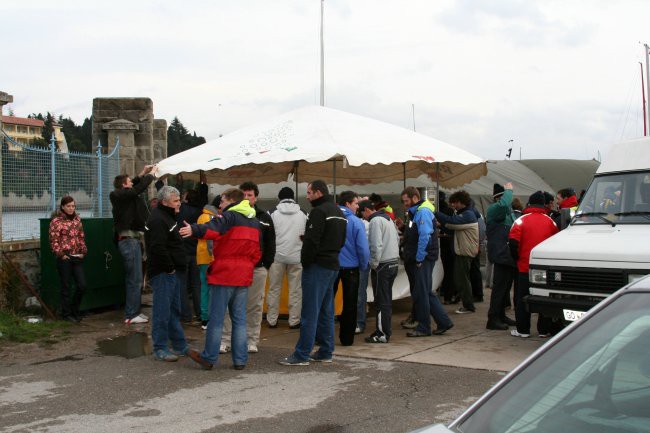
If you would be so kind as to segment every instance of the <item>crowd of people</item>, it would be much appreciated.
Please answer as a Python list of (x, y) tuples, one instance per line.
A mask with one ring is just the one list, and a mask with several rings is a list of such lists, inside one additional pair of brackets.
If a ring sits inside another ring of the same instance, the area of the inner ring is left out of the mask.
[[(400, 195), (404, 218), (376, 193), (364, 198), (353, 191), (342, 191), (335, 200), (322, 180), (311, 181), (307, 188), (308, 212), (299, 207), (293, 189), (284, 186), (279, 192), (277, 206), (269, 212), (258, 207), (259, 187), (250, 181), (222, 192), (208, 204), (208, 186), (202, 173), (198, 187), (182, 194), (177, 188), (156, 181), (157, 197), (147, 206), (144, 194), (155, 179), (157, 167), (151, 164), (133, 179), (125, 174), (116, 176), (110, 198), (113, 208), (115, 241), (124, 261), (126, 299), (123, 318), (126, 325), (146, 323), (150, 320), (140, 310), (144, 271), (153, 292), (151, 327), (154, 359), (173, 362), (186, 355), (205, 369), (211, 369), (220, 355), (231, 351), (235, 370), (245, 368), (249, 353), (257, 353), (263, 317), (265, 289), (268, 280), (266, 323), (270, 329), (278, 327), (280, 295), (285, 276), (288, 283), (288, 326), (300, 332), (293, 352), (279, 361), (283, 365), (306, 365), (312, 362), (331, 362), (335, 346), (335, 314), (334, 299), (340, 286), (343, 303), (339, 317), (339, 345), (355, 345), (355, 335), (364, 334), (365, 344), (388, 344), (392, 335), (392, 290), (401, 261), (408, 279), (412, 305), (409, 317), (400, 323), (409, 338), (444, 334), (455, 326), (443, 304), (460, 304), (454, 312), (459, 315), (476, 313), (475, 302), (483, 302), (483, 282), (480, 269), (480, 253), (486, 246), (491, 292), (486, 329), (510, 331), (514, 337), (530, 337), (531, 318), (522, 299), (529, 293), (528, 268), (530, 250), (558, 231), (559, 213), (555, 207), (576, 209), (579, 201), (571, 188), (560, 190), (556, 196), (539, 190), (530, 196), (525, 207), (518, 206), (511, 183), (494, 185), (493, 202), (483, 217), (466, 191), (458, 190), (448, 197), (440, 192), (436, 206), (414, 187), (406, 187)], [(76, 322), (81, 320), (79, 308), (86, 285), (82, 265), (87, 249), (82, 225), (72, 197), (64, 197), (50, 224), (49, 236), (61, 280), (61, 312), (64, 319)], [(189, 348), (182, 324), (198, 320), (205, 331), (205, 345), (201, 352)], [(373, 289), (375, 325), (366, 332), (366, 299), (368, 281)], [(548, 318), (540, 316), (536, 327), (540, 337), (548, 337), (554, 329)], [(439, 288), (433, 286), (434, 266), (444, 266), (444, 276)], [(506, 308), (514, 305), (515, 319), (507, 317)], [(73, 279), (77, 290), (70, 289)]]

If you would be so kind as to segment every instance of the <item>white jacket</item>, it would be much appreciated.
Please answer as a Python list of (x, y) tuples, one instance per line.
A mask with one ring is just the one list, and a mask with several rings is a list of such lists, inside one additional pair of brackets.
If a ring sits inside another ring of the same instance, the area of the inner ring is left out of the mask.
[(277, 206), (275, 211), (271, 214), (276, 234), (276, 253), (273, 261), (286, 264), (300, 264), (302, 243), (301, 236), (304, 235), (307, 217), (300, 207), (294, 200), (288, 199), (283, 199)]

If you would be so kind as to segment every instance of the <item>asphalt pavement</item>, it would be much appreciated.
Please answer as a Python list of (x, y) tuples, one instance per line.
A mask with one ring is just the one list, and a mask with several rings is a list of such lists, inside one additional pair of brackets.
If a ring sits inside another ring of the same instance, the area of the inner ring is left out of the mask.
[[(456, 326), (442, 337), (406, 338), (398, 324), (408, 311), (408, 301), (397, 301), (393, 337), (389, 344), (365, 344), (361, 337), (350, 347), (337, 346), (334, 363), (290, 367), (278, 365), (277, 360), (289, 354), (298, 337), (298, 330), (289, 330), (285, 320), (276, 330), (263, 327), (259, 353), (251, 355), (245, 371), (234, 371), (229, 355), (222, 356), (213, 371), (204, 371), (186, 357), (173, 364), (156, 361), (150, 355), (149, 325), (123, 326), (120, 311), (111, 311), (91, 316), (75, 328), (68, 339), (54, 344), (22, 344), (3, 346), (0, 353), (0, 432), (405, 432), (435, 422), (448, 423), (519, 362), (545, 341), (539, 338), (517, 339), (502, 331), (484, 330), (486, 303), (479, 304), (477, 313), (470, 315), (453, 315), (454, 306), (447, 306)], [(203, 348), (203, 333), (199, 326), (185, 326), (192, 347)]]

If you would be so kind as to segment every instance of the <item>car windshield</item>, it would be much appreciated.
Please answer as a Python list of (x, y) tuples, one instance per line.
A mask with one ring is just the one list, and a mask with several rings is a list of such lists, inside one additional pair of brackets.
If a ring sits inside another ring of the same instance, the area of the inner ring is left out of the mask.
[(629, 173), (599, 176), (595, 177), (584, 197), (571, 224), (650, 224), (650, 171), (641, 171)]
[(464, 433), (490, 432), (495, 433), (555, 433), (565, 431), (573, 433), (587, 433), (607, 431), (625, 433), (650, 432), (650, 329), (650, 296), (646, 293), (626, 293), (596, 315), (589, 318), (518, 374), (475, 410), (452, 427)]

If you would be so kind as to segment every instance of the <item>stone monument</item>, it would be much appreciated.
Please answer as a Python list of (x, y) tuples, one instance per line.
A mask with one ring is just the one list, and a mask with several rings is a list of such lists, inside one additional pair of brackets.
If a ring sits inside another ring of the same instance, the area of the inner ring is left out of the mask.
[(120, 171), (131, 176), (137, 175), (145, 165), (156, 163), (167, 156), (167, 121), (159, 119), (154, 119), (152, 99), (148, 98), (124, 98), (94, 98), (93, 103), (93, 112), (92, 143), (95, 149), (99, 141), (109, 154), (114, 149), (116, 142), (116, 138), (119, 138), (120, 146)]

